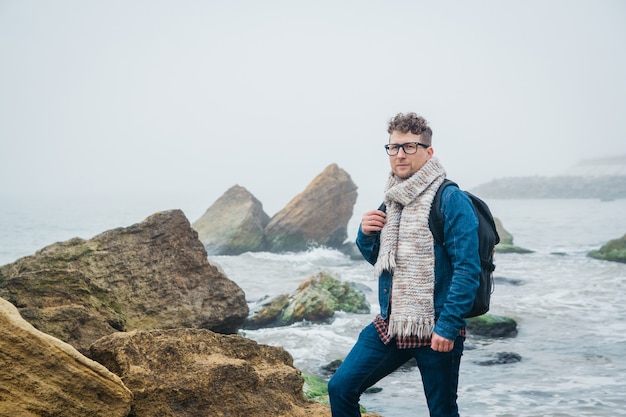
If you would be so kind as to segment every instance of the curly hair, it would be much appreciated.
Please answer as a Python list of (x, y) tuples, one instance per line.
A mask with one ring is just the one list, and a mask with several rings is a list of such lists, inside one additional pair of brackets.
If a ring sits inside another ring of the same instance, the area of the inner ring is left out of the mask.
[(422, 117), (413, 112), (405, 114), (399, 113), (389, 121), (387, 132), (390, 134), (394, 131), (405, 133), (411, 132), (411, 133), (422, 136), (422, 141), (427, 145), (431, 146), (432, 136), (432, 129), (428, 126), (428, 122)]

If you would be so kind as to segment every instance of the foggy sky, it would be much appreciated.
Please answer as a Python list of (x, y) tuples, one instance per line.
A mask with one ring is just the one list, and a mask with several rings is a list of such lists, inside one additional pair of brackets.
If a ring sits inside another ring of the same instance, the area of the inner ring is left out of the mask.
[(0, 200), (55, 196), (94, 199), (129, 196), (140, 198), (159, 195), (166, 208), (189, 208), (191, 222), (230, 187), (238, 183), (256, 196), (271, 217), (327, 166), (334, 162), (349, 173), (358, 187), (357, 212), (378, 204), (389, 167), (385, 149), (387, 120), (398, 112), (415, 111), (428, 119), (433, 130), (433, 146), (451, 177), (466, 189), (499, 177), (559, 174), (582, 159), (626, 154), (626, 143), (622, 121), (626, 112), (626, 3), (620, 0), (506, 1), (149, 1), (66, 1), (0, 0)]

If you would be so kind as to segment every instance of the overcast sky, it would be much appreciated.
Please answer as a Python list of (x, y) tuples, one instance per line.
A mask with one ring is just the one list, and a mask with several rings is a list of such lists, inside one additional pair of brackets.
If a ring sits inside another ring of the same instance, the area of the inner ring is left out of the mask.
[(389, 166), (383, 146), (387, 141), (386, 124), (395, 113), (415, 111), (430, 121), (434, 148), (452, 178), (466, 189), (499, 177), (559, 174), (582, 159), (626, 155), (626, 2), (621, 0), (441, 1), (269, 1), (134, 1), (0, 0), (0, 195), (5, 199), (51, 195), (95, 199), (119, 196), (148, 197), (157, 194), (167, 199), (163, 210), (193, 203), (191, 222), (235, 183), (245, 187), (262, 202), (271, 217), (332, 162), (347, 171), (360, 189), (356, 211), (378, 205)]

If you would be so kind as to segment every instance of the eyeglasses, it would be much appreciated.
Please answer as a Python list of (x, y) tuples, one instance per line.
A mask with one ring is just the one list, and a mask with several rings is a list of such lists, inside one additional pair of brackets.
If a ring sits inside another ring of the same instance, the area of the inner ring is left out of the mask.
[(418, 142), (408, 142), (401, 144), (390, 144), (384, 145), (386, 151), (389, 156), (394, 156), (398, 154), (401, 147), (405, 154), (415, 154), (419, 146), (421, 146), (425, 148), (429, 148), (429, 146)]

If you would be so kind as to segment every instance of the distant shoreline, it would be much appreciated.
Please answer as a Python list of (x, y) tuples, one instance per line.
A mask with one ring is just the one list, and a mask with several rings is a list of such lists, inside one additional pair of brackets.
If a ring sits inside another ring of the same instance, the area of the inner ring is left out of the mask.
[(547, 198), (570, 199), (578, 198), (589, 199), (612, 200), (626, 198), (626, 176), (599, 176), (595, 177), (585, 176), (565, 176), (547, 177), (536, 176), (532, 177), (515, 177), (496, 179), (473, 188), (471, 192), (483, 198), (518, 199), (538, 199)]

